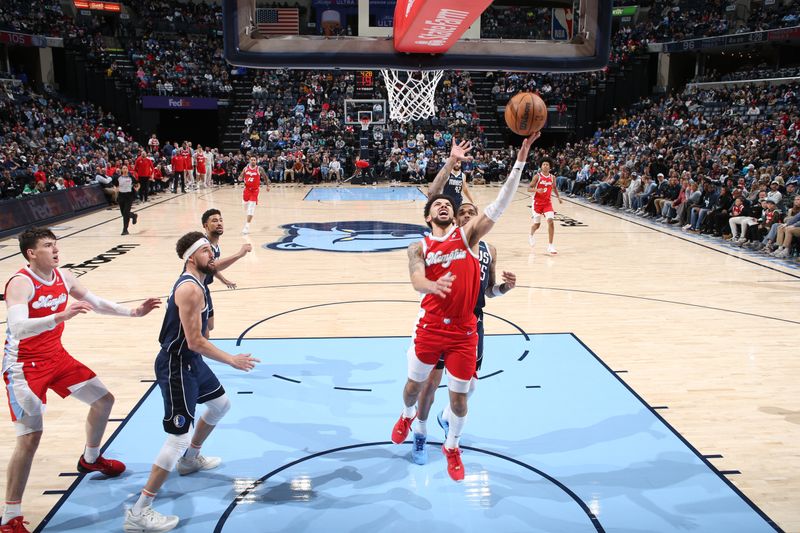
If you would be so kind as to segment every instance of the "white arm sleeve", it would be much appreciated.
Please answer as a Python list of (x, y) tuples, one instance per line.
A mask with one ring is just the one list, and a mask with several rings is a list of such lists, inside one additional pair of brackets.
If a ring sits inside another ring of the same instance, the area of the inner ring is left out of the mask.
[(122, 316), (128, 317), (133, 316), (133, 311), (114, 302), (109, 301), (95, 295), (90, 291), (87, 290), (85, 295), (81, 299), (92, 305), (94, 311), (100, 314)]
[(519, 185), (522, 173), (526, 163), (517, 161), (510, 172), (506, 181), (499, 192), (495, 201), (484, 209), (484, 214), (494, 222), (497, 222), (503, 213), (510, 204)]
[(20, 340), (32, 337), (46, 331), (54, 329), (56, 325), (54, 314), (46, 317), (38, 318), (29, 318), (27, 304), (19, 304), (8, 307), (7, 322), (9, 330), (15, 339)]

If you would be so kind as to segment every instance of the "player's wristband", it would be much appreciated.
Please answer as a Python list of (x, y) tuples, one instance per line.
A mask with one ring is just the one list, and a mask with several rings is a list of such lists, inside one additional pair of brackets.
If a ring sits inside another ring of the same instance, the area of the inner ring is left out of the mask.
[(492, 295), (496, 297), (501, 296), (505, 294), (502, 290), (501, 287), (505, 284), (495, 284), (492, 288)]

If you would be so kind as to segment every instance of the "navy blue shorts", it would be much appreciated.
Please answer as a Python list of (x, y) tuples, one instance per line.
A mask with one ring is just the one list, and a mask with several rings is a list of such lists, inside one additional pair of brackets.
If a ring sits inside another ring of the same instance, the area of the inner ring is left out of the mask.
[[(477, 325), (478, 341), (477, 352), (476, 373), (481, 370), (483, 352), (484, 338), (484, 332), (483, 315), (482, 313), (477, 316)], [(440, 370), (444, 369), (444, 356), (441, 356), (435, 367), (435, 368)]]
[(162, 350), (158, 355), (155, 361), (155, 370), (157, 382), (161, 390), (164, 403), (164, 417), (163, 422), (164, 430), (168, 433), (179, 435), (187, 433), (194, 422), (196, 405), (222, 396), (225, 392), (218, 379), (205, 362), (202, 356), (196, 356), (189, 358), (184, 358), (176, 354), (170, 354)]

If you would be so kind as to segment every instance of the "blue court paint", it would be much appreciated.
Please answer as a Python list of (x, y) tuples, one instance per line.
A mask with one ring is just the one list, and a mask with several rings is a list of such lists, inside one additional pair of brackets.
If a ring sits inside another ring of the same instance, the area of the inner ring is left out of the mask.
[(376, 187), (366, 186), (363, 187), (313, 188), (306, 196), (303, 200), (310, 201), (418, 201), (427, 201), (427, 196), (420, 191), (417, 187)]
[[(235, 353), (251, 352), (263, 361), (250, 375), (211, 362), (234, 405), (201, 452), (224, 457), (220, 469), (184, 477), (172, 474), (156, 501), (157, 510), (181, 516), (180, 532), (301, 531), (495, 531), (556, 532), (643, 531), (763, 532), (775, 530), (765, 518), (571, 334), (486, 336), (483, 376), (470, 403), (469, 418), (462, 441), (466, 478), (460, 485), (449, 480), (439, 446), (443, 437), (434, 416), (446, 403), (446, 391), (440, 390), (429, 421), (429, 463), (421, 467), (410, 462), (410, 443), (396, 446), (387, 442), (401, 408), (401, 390), (405, 381), (408, 338), (258, 339), (214, 341), (221, 348)], [(83, 477), (51, 518), (44, 531), (119, 531), (125, 506), (132, 505), (163, 442), (161, 397), (157, 390), (148, 395), (105, 453), (126, 462), (129, 470), (118, 480)]]

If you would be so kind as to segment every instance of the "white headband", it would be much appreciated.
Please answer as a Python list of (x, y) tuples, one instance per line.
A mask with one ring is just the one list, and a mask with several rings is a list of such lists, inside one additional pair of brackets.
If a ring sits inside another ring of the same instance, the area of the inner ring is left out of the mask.
[(197, 250), (205, 245), (210, 243), (208, 239), (204, 237), (201, 237), (193, 244), (186, 251), (181, 257), (182, 260), (188, 260)]

